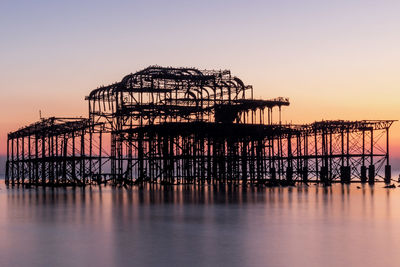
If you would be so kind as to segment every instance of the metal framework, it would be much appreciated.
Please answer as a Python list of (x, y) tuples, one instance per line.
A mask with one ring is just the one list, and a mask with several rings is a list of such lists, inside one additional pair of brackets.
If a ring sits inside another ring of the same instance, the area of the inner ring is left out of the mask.
[[(269, 100), (253, 99), (253, 87), (246, 85), (227, 70), (219, 71), (152, 66), (124, 77), (121, 82), (93, 90), (86, 98), (89, 108), (89, 118), (48, 118), (9, 134), (7, 148), (6, 182), (13, 184), (61, 186), (109, 183), (116, 185), (128, 185), (141, 183), (182, 184), (221, 183), (252, 184), (291, 184), (296, 181), (314, 181), (326, 184), (338, 181), (344, 183), (354, 181), (374, 183), (379, 177), (389, 184), (391, 177), (391, 168), (389, 162), (389, 129), (394, 120), (332, 121), (323, 121), (305, 125), (281, 124), (281, 108), (289, 105), (289, 99), (281, 97)], [(273, 122), (273, 112), (277, 109), (279, 119)]]

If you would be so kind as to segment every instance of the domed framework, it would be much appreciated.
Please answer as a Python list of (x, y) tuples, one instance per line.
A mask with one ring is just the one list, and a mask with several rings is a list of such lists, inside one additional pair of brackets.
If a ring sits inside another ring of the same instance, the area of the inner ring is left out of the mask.
[(246, 118), (245, 112), (260, 112), (267, 108), (271, 109), (275, 106), (285, 106), (289, 105), (288, 99), (281, 98), (267, 101), (263, 100), (253, 100), (253, 86), (246, 85), (238, 78), (231, 75), (230, 71), (199, 70), (192, 68), (166, 68), (153, 66), (126, 76), (120, 82), (93, 90), (86, 99), (89, 101), (89, 110), (90, 118), (97, 122), (102, 121), (113, 122), (109, 124), (111, 130), (121, 130), (127, 127), (151, 125), (166, 122), (187, 122), (194, 121), (217, 122), (230, 122), (243, 123)]

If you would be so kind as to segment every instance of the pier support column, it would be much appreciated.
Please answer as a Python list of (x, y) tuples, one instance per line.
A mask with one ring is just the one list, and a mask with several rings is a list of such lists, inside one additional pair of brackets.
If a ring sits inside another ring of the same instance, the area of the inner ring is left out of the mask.
[(368, 178), (369, 178), (368, 182), (371, 184), (373, 184), (375, 181), (375, 167), (374, 165), (370, 165), (368, 169), (368, 175), (369, 173)]
[(325, 183), (329, 182), (328, 181), (328, 167), (326, 166), (322, 166), (320, 170), (320, 182)]
[(302, 174), (302, 178), (303, 182), (307, 183), (308, 181), (308, 169), (307, 167), (303, 167)]
[(386, 157), (385, 174), (385, 179), (384, 179), (386, 184), (389, 184), (391, 181), (391, 165), (389, 163), (389, 128), (387, 128), (386, 131)]
[(286, 178), (288, 182), (292, 182), (293, 180), (293, 167), (287, 167), (286, 170)]
[(369, 175), (368, 176), (370, 185), (371, 183), (372, 185), (375, 181), (375, 166), (373, 164), (373, 156), (374, 158), (373, 150), (374, 146), (373, 129), (371, 129), (370, 134), (371, 135), (370, 140), (370, 163), (368, 171)]
[(366, 183), (367, 181), (367, 167), (365, 166), (361, 166), (361, 175), (360, 180), (361, 178), (361, 183)]
[(8, 185), (9, 183), (9, 174), (10, 166), (9, 168), (10, 162), (10, 148), (9, 144), (10, 142), (10, 138), (8, 135), (7, 140), (7, 154), (6, 169), (5, 180), (5, 184)]
[(276, 179), (276, 170), (273, 166), (271, 169), (270, 167), (270, 176), (272, 181), (275, 181)]
[(391, 182), (391, 165), (385, 165), (385, 183), (388, 184)]
[(341, 182), (342, 183), (350, 183), (351, 177), (351, 171), (350, 166), (341, 166), (340, 170), (341, 178), (340, 176)]

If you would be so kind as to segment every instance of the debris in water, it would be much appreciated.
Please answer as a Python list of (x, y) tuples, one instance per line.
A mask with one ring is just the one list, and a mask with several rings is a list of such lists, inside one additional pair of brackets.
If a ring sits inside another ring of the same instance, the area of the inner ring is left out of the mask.
[(391, 185), (387, 185), (383, 188), (396, 188), (396, 185), (392, 184)]

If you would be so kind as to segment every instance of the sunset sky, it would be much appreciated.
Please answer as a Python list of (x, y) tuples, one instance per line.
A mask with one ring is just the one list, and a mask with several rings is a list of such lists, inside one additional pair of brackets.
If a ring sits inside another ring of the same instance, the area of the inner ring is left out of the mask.
[[(1, 0), (0, 5), (0, 154), (4, 155), (6, 151), (6, 134), (26, 124), (39, 120), (39, 109), (43, 116), (87, 116), (87, 104), (83, 99), (92, 89), (118, 81), (126, 74), (137, 71), (151, 65), (196, 67), (202, 69), (229, 69), (246, 83), (254, 86), (256, 97), (271, 98), (279, 96), (289, 97), (292, 105), (284, 110), (283, 120), (288, 122), (303, 123), (324, 119), (400, 119), (400, 1), (284, 1), (179, 1), (74, 1), (41, 1)], [(392, 127), (391, 144), (392, 157), (400, 159), (400, 122)]]

